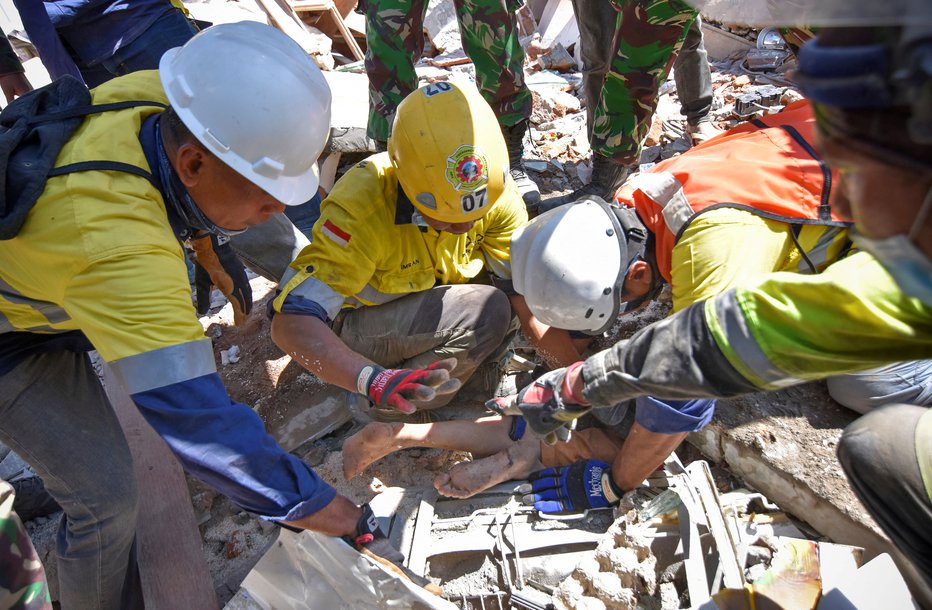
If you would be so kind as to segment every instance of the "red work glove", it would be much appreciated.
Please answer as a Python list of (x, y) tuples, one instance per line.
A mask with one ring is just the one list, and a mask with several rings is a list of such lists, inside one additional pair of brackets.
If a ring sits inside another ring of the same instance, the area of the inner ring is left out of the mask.
[(357, 384), (357, 391), (368, 396), (375, 405), (381, 407), (390, 406), (403, 413), (409, 414), (417, 411), (414, 403), (431, 401), (438, 395), (449, 394), (459, 390), (461, 383), (458, 379), (450, 378), (449, 372), (457, 365), (456, 358), (448, 358), (434, 363), (422, 369), (386, 369), (376, 366), (368, 366), (361, 371)]

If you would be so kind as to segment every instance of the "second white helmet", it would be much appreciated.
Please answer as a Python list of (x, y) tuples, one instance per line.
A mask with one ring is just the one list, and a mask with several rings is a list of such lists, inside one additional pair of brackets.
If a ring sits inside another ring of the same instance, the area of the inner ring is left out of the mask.
[[(635, 211), (608, 204), (597, 198), (589, 198), (555, 208), (539, 216), (513, 234), (511, 245), (511, 263), (515, 290), (524, 297), (531, 312), (543, 323), (556, 328), (598, 334), (607, 330), (620, 312), (622, 290), (626, 272), (632, 260), (642, 254), (646, 233), (637, 236), (639, 243), (628, 244), (632, 231), (622, 225), (618, 215), (633, 215)], [(634, 216), (630, 224), (641, 224)]]
[(161, 59), (159, 69), (161, 81), (171, 104), (184, 124), (203, 145), (230, 167), (284, 204), (297, 205), (308, 201), (317, 191), (319, 174), (316, 162), (324, 147), (330, 130), (331, 93), (327, 82), (317, 66), (295, 41), (273, 27), (254, 22), (246, 21), (209, 27), (180, 47), (167, 51)]

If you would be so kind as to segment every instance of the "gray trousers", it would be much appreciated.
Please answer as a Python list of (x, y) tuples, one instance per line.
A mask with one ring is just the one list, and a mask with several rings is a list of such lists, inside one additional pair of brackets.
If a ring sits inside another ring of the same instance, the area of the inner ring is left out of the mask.
[(932, 405), (932, 360), (922, 360), (896, 363), (873, 369), (834, 377), (827, 380), (827, 385), (830, 395), (843, 406), (863, 414), (877, 407), (889, 404), (907, 404), (927, 406)]
[[(513, 329), (510, 302), (503, 292), (489, 285), (466, 284), (439, 286), (403, 297), (384, 305), (365, 307), (339, 314), (334, 324), (334, 330), (348, 347), (384, 367), (397, 368), (421, 368), (442, 359), (454, 357), (459, 361), (451, 376), (465, 383), (482, 363), (497, 351)], [(419, 404), (418, 409), (435, 409), (445, 405), (453, 399), (453, 394), (436, 397), (432, 402)]]
[(673, 68), (677, 93), (681, 106), (681, 113), (686, 117), (689, 124), (694, 125), (709, 119), (709, 113), (712, 107), (713, 95), (711, 72), (701, 30), (701, 17), (697, 17), (688, 30), (679, 53), (676, 58)]
[[(593, 100), (600, 100), (606, 76), (610, 68), (613, 52), (612, 41), (616, 30), (617, 12), (608, 0), (571, 0), (579, 27), (582, 63), (583, 89), (587, 102), (587, 133), (591, 140), (595, 104)], [(713, 100), (711, 73), (700, 27), (701, 19), (697, 17), (688, 31), (673, 67), (678, 96), (681, 104), (681, 113), (685, 115), (689, 123), (696, 124), (707, 119)]]
[(845, 430), (838, 447), (838, 457), (855, 492), (886, 534), (917, 570), (927, 586), (932, 586), (932, 504), (920, 474), (916, 451), (916, 442), (932, 443), (932, 439), (916, 439), (916, 426), (919, 419), (928, 409), (924, 407), (905, 405), (890, 405), (876, 410), (858, 419)]
[(142, 607), (142, 598), (134, 547), (138, 500), (132, 457), (118, 420), (86, 355), (69, 352), (52, 352), (29, 357), (0, 379), (0, 440), (11, 448), (39, 474), (65, 514), (59, 528), (56, 547), (59, 597), (63, 609), (129, 609)]
[(246, 266), (259, 275), (271, 281), (278, 283), (289, 265), (306, 245), (311, 243), (284, 214), (275, 214), (265, 223), (252, 227), (243, 233), (233, 237), (230, 242), (234, 250)]

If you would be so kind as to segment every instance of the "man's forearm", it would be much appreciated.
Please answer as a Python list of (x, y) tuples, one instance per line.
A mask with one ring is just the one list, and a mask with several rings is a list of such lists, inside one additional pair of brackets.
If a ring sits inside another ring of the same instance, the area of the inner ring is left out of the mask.
[(587, 359), (578, 379), (570, 379), (594, 407), (607, 407), (641, 396), (653, 396), (657, 398), (686, 400), (705, 397), (728, 397), (760, 390), (735, 370), (719, 349), (706, 323), (702, 303), (698, 303), (638, 332), (631, 339), (623, 341)]
[(519, 319), (523, 332), (534, 345), (547, 364), (554, 367), (565, 367), (580, 359), (581, 355), (567, 331), (548, 326), (540, 322), (530, 311), (524, 298), (520, 295), (513, 295), (511, 299), (512, 308)]
[(272, 339), (284, 351), (301, 365), (323, 381), (354, 392), (358, 391), (357, 386), (357, 379), (360, 372), (365, 366), (373, 364), (370, 360), (348, 348), (338, 336), (321, 320), (312, 316), (279, 313), (275, 315), (272, 325)]
[(362, 513), (360, 508), (343, 496), (337, 495), (332, 501), (319, 511), (301, 519), (284, 523), (293, 527), (317, 531), (330, 536), (342, 536), (353, 535), (356, 531), (357, 523)]

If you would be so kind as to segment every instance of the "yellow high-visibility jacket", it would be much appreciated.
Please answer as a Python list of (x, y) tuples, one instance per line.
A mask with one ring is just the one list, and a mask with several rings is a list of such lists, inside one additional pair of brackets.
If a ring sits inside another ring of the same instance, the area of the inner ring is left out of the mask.
[(339, 180), (321, 206), (321, 216), (313, 228), (312, 241), (294, 261), (282, 281), (282, 290), (275, 302), (275, 309), (281, 312), (283, 303), (292, 295), (317, 304), (331, 319), (344, 307), (380, 305), (439, 284), (462, 284), (474, 279), (485, 270), (497, 278), (510, 281), (510, 240), (514, 231), (528, 221), (522, 198), (510, 178), (504, 194), (466, 234), (460, 235), (437, 231), (416, 222), (416, 209), (401, 190), (388, 154), (381, 152), (360, 163)]
[[(0, 241), (0, 367), (15, 355), (3, 352), (10, 339), (36, 341), (52, 335), (80, 331), (108, 362), (130, 392), (137, 407), (180, 459), (186, 469), (245, 509), (274, 520), (298, 520), (322, 509), (337, 493), (300, 460), (282, 450), (265, 431), (261, 420), (249, 406), (231, 401), (216, 370), (212, 346), (195, 314), (181, 246), (172, 228), (160, 190), (146, 178), (123, 171), (79, 171), (49, 178), (46, 187), (15, 238)], [(86, 161), (118, 161), (152, 172), (139, 137), (144, 121), (161, 108), (139, 106), (89, 115), (61, 150), (55, 167)], [(93, 104), (134, 100), (168, 103), (156, 71), (141, 71), (109, 81), (92, 91)], [(38, 414), (67, 408), (69, 397), (61, 397), (62, 404), (35, 405)]]

